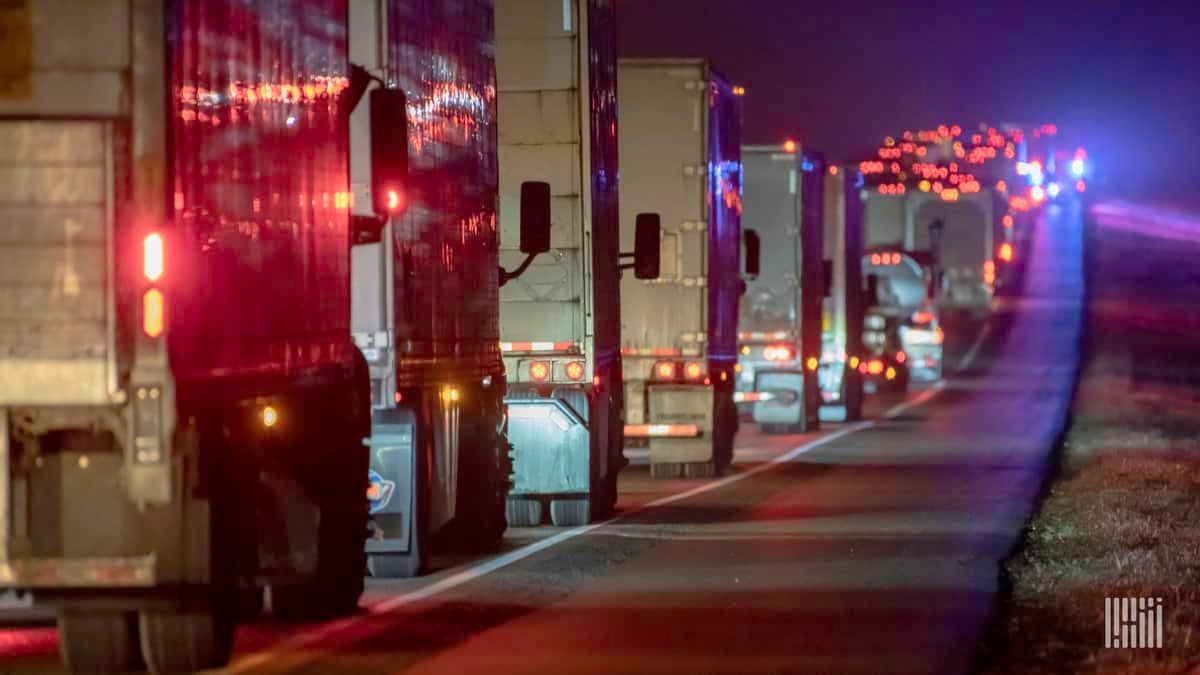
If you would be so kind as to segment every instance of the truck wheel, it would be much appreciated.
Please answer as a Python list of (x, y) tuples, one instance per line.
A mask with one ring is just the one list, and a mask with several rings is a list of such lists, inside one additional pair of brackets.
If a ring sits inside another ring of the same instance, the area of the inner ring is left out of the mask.
[(368, 510), (366, 495), (366, 482), (369, 469), (369, 454), (361, 439), (370, 435), (370, 386), (365, 363), (357, 349), (355, 375), (346, 381), (343, 399), (330, 406), (341, 413), (329, 436), (324, 436), (324, 447), (316, 448), (322, 457), (338, 458), (337, 468), (320, 490), (315, 492), (319, 507), (317, 566), (316, 578), (307, 583), (272, 587), (272, 610), (277, 616), (287, 619), (323, 619), (346, 615), (355, 611), (364, 588), (363, 577)]
[(550, 504), (551, 519), (554, 525), (560, 527), (572, 527), (590, 524), (591, 512), (591, 499), (585, 498), (571, 498), (553, 499)]
[(541, 501), (537, 499), (529, 499), (509, 498), (506, 503), (506, 517), (509, 527), (532, 527), (540, 525), (542, 521), (543, 509)]
[(110, 673), (125, 672), (140, 669), (141, 662), (139, 657), (136, 616), (131, 613), (113, 612), (95, 613), (64, 610), (59, 613), (57, 619), (60, 653), (67, 671), (78, 673)]
[(217, 610), (194, 612), (174, 612), (142, 611), (139, 616), (142, 654), (150, 673), (188, 673), (220, 667), (227, 663), (231, 655), (235, 626), (235, 620), (230, 614)]
[(414, 498), (409, 523), (410, 547), (407, 553), (372, 553), (367, 558), (367, 570), (372, 577), (381, 578), (412, 578), (427, 572), (431, 540), (428, 528), (429, 491), (432, 480), (429, 472), (431, 464), (431, 449), (428, 436), (421, 434), (425, 437), (414, 456), (413, 477)]

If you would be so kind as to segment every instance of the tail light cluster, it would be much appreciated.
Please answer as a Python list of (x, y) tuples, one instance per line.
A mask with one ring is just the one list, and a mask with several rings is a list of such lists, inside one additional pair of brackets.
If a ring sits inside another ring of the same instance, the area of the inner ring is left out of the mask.
[(144, 276), (151, 285), (143, 294), (142, 303), (143, 333), (150, 338), (156, 338), (162, 335), (165, 329), (165, 295), (155, 284), (161, 280), (165, 273), (165, 246), (162, 236), (155, 232), (146, 236), (143, 242), (143, 268)]
[(666, 381), (707, 382), (707, 368), (705, 363), (696, 361), (683, 362), (669, 361), (659, 361), (654, 363), (652, 374), (654, 380), (662, 382)]
[(795, 349), (792, 345), (784, 343), (765, 346), (763, 350), (763, 355), (766, 360), (779, 362), (790, 361), (794, 360), (796, 355)]
[[(528, 362), (528, 375), (532, 381), (541, 383), (550, 381), (554, 372), (554, 363), (547, 360), (537, 360)], [(586, 371), (584, 361), (568, 361), (562, 367), (562, 372), (566, 379), (573, 382), (583, 381)]]

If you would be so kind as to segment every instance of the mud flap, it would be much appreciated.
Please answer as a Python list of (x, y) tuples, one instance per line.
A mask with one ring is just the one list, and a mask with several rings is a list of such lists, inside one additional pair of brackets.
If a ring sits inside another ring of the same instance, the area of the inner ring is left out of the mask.
[(374, 534), (366, 543), (366, 553), (409, 553), (411, 544), (411, 522), (416, 492), (415, 461), (416, 415), (413, 411), (404, 409), (387, 409), (374, 411), (371, 436), (366, 442), (371, 451), (367, 495)]
[(714, 460), (714, 403), (715, 389), (710, 386), (687, 385), (662, 385), (649, 387), (647, 394), (649, 401), (649, 424), (654, 425), (695, 424), (699, 430), (699, 435), (694, 437), (651, 437), (649, 441), (650, 464), (666, 464), (708, 462)]
[(588, 495), (590, 488), (591, 458), (591, 441), (587, 422), (579, 412), (559, 398), (505, 398), (508, 409), (508, 438), (513, 447), (513, 461), (514, 485), (510, 492), (512, 498), (534, 495)]
[(805, 374), (801, 371), (779, 371), (761, 372), (756, 379), (755, 390), (761, 392), (767, 391), (790, 394), (786, 396), (779, 396), (772, 400), (754, 402), (752, 414), (755, 422), (761, 425), (781, 425), (796, 426), (805, 424), (804, 396)]

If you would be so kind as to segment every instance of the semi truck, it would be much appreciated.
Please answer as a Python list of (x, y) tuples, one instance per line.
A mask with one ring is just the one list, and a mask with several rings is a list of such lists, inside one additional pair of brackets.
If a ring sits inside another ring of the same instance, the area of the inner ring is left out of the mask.
[[(370, 507), (367, 570), (378, 577), (409, 577), (427, 570), (430, 550), (483, 551), (497, 544), (506, 529), (506, 501), (513, 474), (505, 423), (506, 376), (500, 349), (499, 286), (522, 272), (501, 269), (497, 240), (498, 158), (494, 19), (492, 3), (444, 3), (433, 0), (356, 0), (350, 5), (351, 42), (362, 65), (354, 72), (363, 83), (378, 79), (389, 88), (372, 90), (372, 96), (393, 91), (405, 100), (400, 115), (372, 106), (351, 121), (356, 218), (376, 225), (369, 236), (359, 237), (354, 252), (353, 336), (370, 366), (373, 411), (367, 491)], [(549, 248), (550, 196), (546, 183), (529, 182), (518, 186), (522, 249), (531, 259)], [(404, 177), (394, 186), (378, 174), (382, 166), (366, 148), (375, 146), (379, 130), (391, 130)]]
[[(745, 285), (741, 277), (741, 107), (739, 91), (704, 59), (632, 59), (619, 62), (618, 95), (621, 105), (619, 136), (622, 246), (629, 250), (636, 237), (636, 213), (661, 213), (661, 274), (654, 281), (624, 277), (621, 281), (621, 332), (626, 410), (625, 444), (648, 444), (652, 476), (709, 476), (730, 466), (738, 420), (735, 398), (738, 304)], [(748, 247), (747, 272), (756, 271), (755, 251)]]
[(865, 246), (874, 248), (890, 246), (902, 251), (931, 253), (937, 263), (939, 274), (936, 302), (947, 310), (982, 316), (989, 312), (997, 276), (995, 257), (997, 241), (1004, 241), (1006, 231), (999, 215), (1007, 212), (1002, 199), (989, 187), (974, 193), (956, 193), (952, 202), (935, 193), (912, 190), (903, 195), (884, 195), (870, 191), (865, 210)]
[[(550, 253), (535, 258), (522, 277), (502, 287), (500, 294), (500, 340), (507, 376), (508, 436), (513, 445), (514, 483), (508, 502), (508, 522), (512, 526), (541, 524), (547, 512), (553, 525), (581, 525), (610, 511), (616, 503), (618, 474), (627, 462), (623, 454), (624, 396), (620, 347), (620, 238), (618, 198), (615, 11), (612, 0), (498, 0), (495, 7), (499, 121), (500, 229), (501, 262), (512, 267), (523, 262), (518, 243), (520, 181), (530, 178), (548, 183), (552, 194)], [(655, 277), (658, 232), (651, 232), (638, 257), (635, 276)]]
[(749, 413), (765, 433), (800, 432), (817, 428), (820, 403), (817, 369), (821, 353), (821, 313), (823, 273), (822, 225), (824, 160), (819, 153), (800, 149), (793, 140), (780, 145), (742, 146), (744, 197), (743, 224), (758, 233), (762, 249), (759, 276), (748, 283), (740, 310), (737, 392), (739, 410)]
[(351, 105), (345, 3), (320, 1), (107, 0), (82, 4), (27, 0), (3, 6), (5, 81), (0, 93), (0, 178), (6, 186), (0, 204), (0, 586), (33, 590), (38, 600), (56, 604), (60, 651), (68, 671), (120, 673), (144, 663), (153, 672), (192, 672), (226, 662), (238, 618), (261, 607), (265, 595), (276, 614), (309, 617), (351, 612), (362, 593), (370, 399), (367, 365), (350, 339), (350, 232), (346, 116)]
[(863, 247), (863, 219), (865, 207), (865, 186), (862, 173), (850, 166), (830, 163), (826, 170), (823, 183), (823, 233), (825, 292), (822, 323), (822, 353), (818, 373), (822, 400), (821, 419), (831, 421), (856, 421), (862, 418), (863, 380), (859, 368), (864, 354), (862, 339), (864, 324), (865, 292), (861, 268), (861, 258)]

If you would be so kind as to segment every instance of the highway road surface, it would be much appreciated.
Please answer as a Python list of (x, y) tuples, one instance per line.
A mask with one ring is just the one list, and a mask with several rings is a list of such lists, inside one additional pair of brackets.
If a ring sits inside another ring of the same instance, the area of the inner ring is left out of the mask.
[[(801, 436), (763, 436), (747, 424), (739, 436), (737, 472), (716, 481), (652, 481), (643, 467), (631, 466), (623, 477), (620, 517), (603, 524), (577, 529), (519, 529), (509, 533), (503, 553), (482, 559), (440, 560), (442, 570), (421, 580), (370, 581), (363, 614), (340, 622), (300, 627), (260, 622), (241, 629), (231, 673), (590, 673), (961, 673), (994, 605), (999, 565), (1017, 537), (1041, 485), (1054, 440), (1065, 420), (1078, 354), (1082, 308), (1082, 219), (1079, 205), (1050, 206), (1037, 228), (1023, 295), (1003, 298), (979, 348), (971, 350), (966, 369), (939, 388), (911, 392), (904, 401), (876, 399), (873, 419)], [(54, 631), (50, 627), (0, 630), (0, 673), (57, 673)]]

